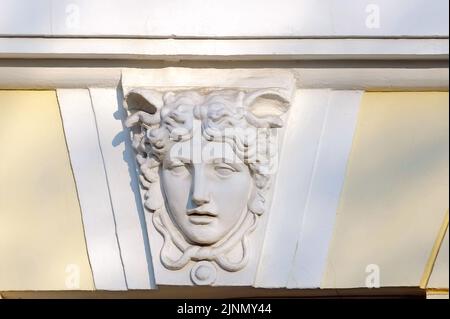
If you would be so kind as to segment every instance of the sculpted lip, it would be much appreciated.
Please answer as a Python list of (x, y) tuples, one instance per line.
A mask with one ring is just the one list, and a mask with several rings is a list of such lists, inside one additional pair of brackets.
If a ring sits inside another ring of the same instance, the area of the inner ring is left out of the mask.
[(205, 209), (197, 208), (193, 209), (191, 209), (187, 211), (188, 218), (189, 220), (192, 224), (201, 225), (206, 225), (212, 222), (217, 216), (217, 214)]

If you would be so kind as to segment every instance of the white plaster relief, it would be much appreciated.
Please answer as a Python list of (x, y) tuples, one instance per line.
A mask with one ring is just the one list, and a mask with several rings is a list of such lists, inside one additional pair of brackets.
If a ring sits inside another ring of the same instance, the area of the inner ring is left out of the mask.
[[(291, 98), (294, 86), (285, 73), (269, 72), (262, 70), (214, 70), (193, 70), (170, 68), (167, 73), (160, 70), (134, 70), (121, 78), (129, 116), (128, 123), (134, 132), (132, 140), (139, 156), (147, 157), (141, 164), (149, 164), (147, 151), (157, 144), (158, 153), (151, 166), (140, 169), (142, 204), (147, 206), (144, 220), (136, 219), (140, 199), (133, 198), (128, 187), (131, 168), (123, 162), (123, 151), (134, 157), (132, 145), (118, 148), (109, 144), (116, 134), (128, 133), (112, 114), (118, 107), (116, 89), (90, 89), (95, 116), (91, 114), (91, 121), (96, 121), (106, 180), (116, 223), (103, 227), (119, 239), (123, 271), (130, 289), (147, 289), (150, 277), (155, 277), (155, 284), (276, 287), (303, 288), (319, 287), (333, 225), (335, 210), (352, 138), (361, 91), (298, 90), (295, 98)], [(237, 141), (248, 141), (248, 132), (231, 132), (228, 142), (222, 138), (226, 128), (244, 128), (262, 126), (260, 133), (273, 132), (280, 149), (280, 165), (257, 185), (257, 166), (238, 154), (251, 154), (252, 145), (239, 148)], [(195, 147), (223, 150), (224, 158), (231, 160), (232, 167), (212, 156), (205, 158), (194, 151)], [(146, 227), (153, 259), (145, 260), (142, 233), (141, 227)], [(81, 202), (93, 198), (82, 189), (87, 187), (77, 183)], [(87, 232), (88, 248), (94, 250), (98, 242)], [(72, 98), (85, 96), (87, 90), (64, 90), (74, 92)], [(75, 120), (64, 110), (65, 127)], [(83, 207), (83, 219), (97, 218)], [(189, 150), (185, 158), (179, 158), (180, 152), (172, 152), (179, 147), (178, 151)], [(83, 168), (74, 165), (75, 175), (83, 173)], [(207, 77), (212, 74), (213, 85), (207, 88)], [(104, 258), (104, 252), (96, 251), (95, 258)], [(172, 79), (179, 79), (175, 86), (169, 87)], [(329, 198), (322, 202), (323, 189)], [(328, 167), (336, 168), (331, 177)]]
[[(276, 158), (278, 150), (276, 130), (284, 124), (281, 117), (288, 109), (292, 92), (278, 88), (269, 88), (256, 90), (207, 88), (190, 90), (159, 90), (136, 88), (127, 91), (126, 103), (131, 114), (125, 123), (133, 129), (133, 144), (141, 174), (140, 179), (144, 204), (148, 211), (147, 220), (157, 283), (176, 284), (223, 285), (227, 284), (246, 285), (253, 284), (259, 252), (258, 244), (262, 237), (261, 231), (254, 233), (269, 204), (267, 194), (276, 170)], [(251, 270), (246, 272), (249, 263)]]

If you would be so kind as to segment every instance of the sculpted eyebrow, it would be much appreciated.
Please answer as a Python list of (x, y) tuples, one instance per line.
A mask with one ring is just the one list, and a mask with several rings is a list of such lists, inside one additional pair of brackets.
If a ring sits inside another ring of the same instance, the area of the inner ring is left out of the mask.
[(168, 164), (181, 163), (187, 164), (191, 163), (191, 160), (187, 158), (181, 157), (166, 157), (165, 162), (170, 163)]

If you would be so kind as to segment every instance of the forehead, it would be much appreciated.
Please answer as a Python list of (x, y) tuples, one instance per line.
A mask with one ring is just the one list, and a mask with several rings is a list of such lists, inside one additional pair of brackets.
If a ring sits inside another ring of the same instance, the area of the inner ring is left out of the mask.
[(182, 109), (186, 112), (192, 109), (193, 106), (200, 106), (207, 107), (215, 105), (224, 105), (222, 106), (239, 105), (239, 107), (242, 103), (241, 94), (238, 92), (226, 90), (222, 90), (218, 91), (213, 91), (206, 95), (202, 95), (196, 92), (189, 91), (185, 92), (174, 93), (170, 95), (165, 99), (165, 103), (164, 107), (170, 109)]
[(194, 163), (209, 162), (221, 160), (228, 162), (242, 163), (230, 143), (214, 141), (207, 141), (204, 137), (200, 141), (190, 140), (174, 143), (166, 155), (166, 159), (172, 160), (176, 159)]

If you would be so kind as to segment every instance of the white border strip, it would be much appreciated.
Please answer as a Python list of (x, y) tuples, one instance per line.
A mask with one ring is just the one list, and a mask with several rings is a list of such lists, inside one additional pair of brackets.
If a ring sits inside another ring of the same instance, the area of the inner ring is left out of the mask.
[[(432, 90), (448, 90), (449, 84), (449, 71), (448, 67), (423, 68), (411, 66), (383, 68), (371, 67), (346, 67), (339, 64), (335, 67), (327, 68), (314, 67), (304, 68), (292, 68), (288, 69), (295, 77), (297, 87), (307, 89), (322, 89), (330, 88), (348, 90)], [(129, 68), (111, 67), (95, 67), (88, 64), (84, 65), (78, 60), (78, 67), (64, 67), (53, 61), (54, 66), (40, 66), (39, 61), (33, 61), (33, 65), (13, 66), (7, 66), (9, 61), (3, 61), (4, 66), (0, 66), (0, 89), (49, 89), (70, 88), (117, 87), (120, 83), (121, 75), (128, 72)], [(276, 68), (270, 68), (273, 72), (287, 69)], [(269, 69), (262, 64), (260, 69)]]
[(319, 288), (326, 266), (329, 246), (331, 242), (335, 219), (346, 171), (348, 158), (350, 153), (363, 91), (332, 91), (329, 100), (327, 113), (318, 150), (303, 219), (298, 238), (298, 245), (290, 273), (290, 277), (287, 286), (289, 288)]
[(291, 111), (281, 157), (276, 187), (261, 259), (256, 281), (257, 287), (319, 288), (324, 270), (336, 213), (344, 178), (358, 113), (362, 91), (304, 90), (300, 90)]
[(88, 38), (0, 38), (0, 58), (24, 58), (31, 59), (35, 58), (56, 59), (97, 59), (164, 60), (168, 61), (191, 60), (258, 61), (267, 60), (272, 61), (279, 60), (356, 60), (448, 60), (449, 46), (448, 39), (277, 39), (247, 39), (243, 40), (231, 39), (225, 40), (207, 39), (203, 40), (197, 39), (112, 39)]
[(272, 203), (258, 271), (255, 282), (256, 287), (273, 288), (286, 287), (297, 247), (298, 235), (301, 228), (303, 215), (307, 200), (311, 183), (313, 169), (327, 112), (330, 90), (299, 90), (288, 114), (288, 121), (280, 158), (274, 195)]
[(95, 285), (97, 290), (127, 290), (119, 247), (116, 235), (114, 219), (101, 151), (99, 145), (97, 130), (88, 90), (74, 89), (59, 89), (57, 92), (67, 144), (77, 188), (82, 214), (87, 247)]
[(100, 146), (102, 151), (111, 200), (116, 223), (117, 234), (120, 246), (124, 269), (127, 281), (128, 289), (154, 289), (155, 287), (153, 271), (145, 219), (136, 171), (134, 153), (131, 147), (131, 141), (128, 129), (124, 128), (122, 123), (127, 115), (119, 99), (118, 90), (114, 88), (92, 88), (90, 93), (99, 134)]

